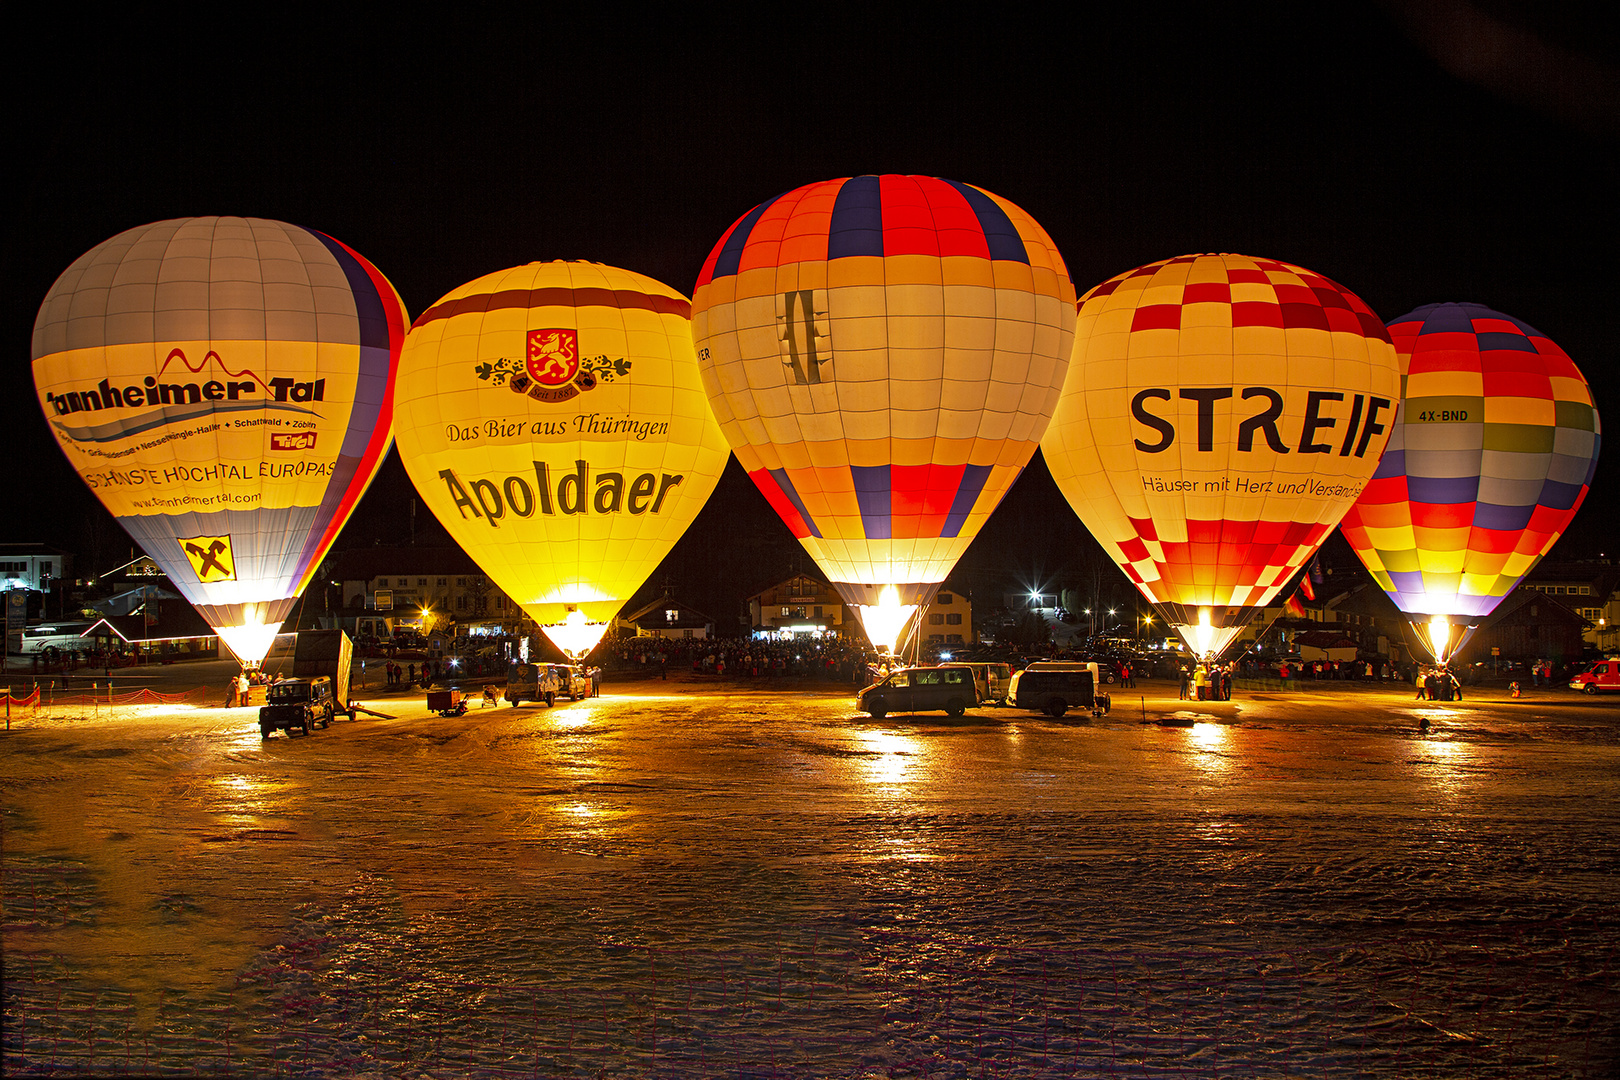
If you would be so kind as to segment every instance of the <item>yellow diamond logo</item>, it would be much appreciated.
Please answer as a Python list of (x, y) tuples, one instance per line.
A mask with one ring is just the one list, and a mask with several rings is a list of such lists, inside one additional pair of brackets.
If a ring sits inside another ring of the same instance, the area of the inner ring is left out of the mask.
[(201, 583), (235, 580), (234, 561), (232, 556), (230, 535), (220, 536), (204, 536), (180, 539), (180, 544)]

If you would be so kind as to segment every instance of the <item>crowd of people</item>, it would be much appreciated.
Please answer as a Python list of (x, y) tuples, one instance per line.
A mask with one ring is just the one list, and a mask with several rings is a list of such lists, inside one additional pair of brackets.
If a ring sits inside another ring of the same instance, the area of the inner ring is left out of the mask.
[(1200, 700), (1225, 701), (1231, 698), (1234, 665), (1203, 661), (1180, 669), (1180, 699), (1185, 700)]
[(870, 663), (877, 659), (877, 653), (867, 645), (840, 638), (772, 642), (734, 639), (667, 639), (644, 637), (603, 643), (595, 655), (615, 673), (666, 678), (671, 669), (687, 671), (695, 675), (739, 679), (806, 677), (857, 684), (864, 681)]
[(1424, 665), (1413, 678), (1417, 691), (1416, 700), (1440, 701), (1462, 700), (1462, 687), (1455, 674), (1445, 667), (1437, 667)]

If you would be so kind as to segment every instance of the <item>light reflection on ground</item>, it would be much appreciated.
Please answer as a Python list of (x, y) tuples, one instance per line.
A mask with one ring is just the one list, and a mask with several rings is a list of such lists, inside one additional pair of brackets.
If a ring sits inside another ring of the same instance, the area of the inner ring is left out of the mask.
[(384, 702), (396, 719), (341, 721), (314, 735), (259, 741), (253, 710), (178, 710), (162, 716), (44, 717), (0, 740), (0, 816), (4, 845), (6, 1075), (68, 1074), (969, 1076), (1001, 1075), (1603, 1076), (1614, 1061), (1620, 951), (1620, 719), (1581, 704), (1421, 706), (1405, 691), (1358, 697), (1322, 693), (1194, 707), (1150, 686), (1123, 716), (1056, 720), (1011, 710), (871, 719), (852, 714), (848, 692), (726, 691), (672, 678), (579, 702), (436, 717), (416, 699)]
[(870, 756), (866, 763), (866, 777), (873, 785), (884, 786), (902, 785), (914, 778), (913, 774), (917, 766), (916, 758), (924, 751), (916, 739), (887, 731), (861, 732), (860, 739), (861, 746)]

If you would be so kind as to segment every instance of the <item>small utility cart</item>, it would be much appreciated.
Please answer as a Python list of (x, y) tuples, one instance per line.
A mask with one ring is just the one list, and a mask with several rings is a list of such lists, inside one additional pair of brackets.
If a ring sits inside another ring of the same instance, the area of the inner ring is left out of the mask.
[(444, 689), (442, 690), (430, 690), (427, 694), (427, 705), (429, 709), (445, 717), (461, 716), (467, 712), (467, 698), (463, 691), (455, 689)]

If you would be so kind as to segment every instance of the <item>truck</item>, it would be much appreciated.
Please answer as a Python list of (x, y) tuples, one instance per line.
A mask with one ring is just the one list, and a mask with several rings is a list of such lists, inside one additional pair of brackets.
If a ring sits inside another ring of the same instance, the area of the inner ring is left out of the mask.
[(265, 705), (260, 708), (259, 723), (262, 737), (268, 738), (273, 731), (300, 729), (307, 735), (317, 726), (325, 728), (337, 713), (345, 713), (351, 721), (356, 715), (356, 703), (349, 699), (352, 643), (343, 630), (305, 630), (298, 633), (295, 644), (292, 675), (275, 680), (267, 689)]
[(572, 697), (574, 688), (571, 682), (566, 690), (557, 673), (557, 664), (517, 662), (510, 666), (504, 691), (504, 695), (513, 707), (524, 701), (544, 701), (548, 707), (554, 705), (557, 696), (561, 693), (567, 693)]

